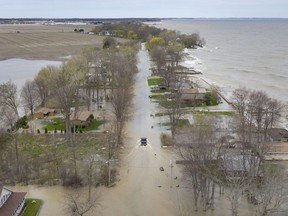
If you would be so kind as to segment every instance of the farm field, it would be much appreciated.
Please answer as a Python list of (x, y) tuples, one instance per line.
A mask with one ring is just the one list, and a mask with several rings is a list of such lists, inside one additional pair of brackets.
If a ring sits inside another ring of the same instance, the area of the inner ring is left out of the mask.
[(29, 24), (0, 24), (0, 60), (3, 60), (13, 58), (18, 58), (32, 60), (62, 60), (67, 56), (77, 54), (84, 47), (89, 46), (100, 47), (102, 46), (102, 42), (105, 36), (100, 36), (85, 34), (74, 32), (74, 29), (84, 29), (86, 32), (91, 30), (94, 27), (90, 25), (71, 25), (67, 24), (55, 25)]

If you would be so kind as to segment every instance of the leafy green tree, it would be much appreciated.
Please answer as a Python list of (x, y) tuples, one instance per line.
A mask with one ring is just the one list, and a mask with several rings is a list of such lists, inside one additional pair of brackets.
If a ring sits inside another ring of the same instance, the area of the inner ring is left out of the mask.
[(218, 105), (218, 97), (217, 93), (213, 92), (208, 92), (205, 94), (204, 101), (207, 106), (214, 106)]
[(183, 43), (186, 48), (194, 48), (198, 46), (201, 47), (204, 45), (205, 45), (205, 40), (200, 38), (199, 34), (195, 33), (194, 33), (190, 35), (181, 35), (180, 38), (182, 45)]
[(137, 39), (138, 37), (136, 33), (132, 30), (131, 29), (128, 33), (128, 38), (131, 39)]
[(155, 47), (160, 46), (164, 46), (165, 44), (165, 42), (163, 38), (159, 37), (153, 37), (153, 38), (149, 40), (149, 41), (146, 45), (146, 47), (149, 51)]
[(29, 128), (28, 124), (28, 120), (27, 116), (24, 116), (22, 117), (17, 120), (15, 127), (16, 125), (16, 129), (22, 128), (25, 129)]
[(112, 33), (115, 37), (124, 37), (125, 33), (125, 31), (120, 29), (116, 29), (118, 30), (113, 30)]

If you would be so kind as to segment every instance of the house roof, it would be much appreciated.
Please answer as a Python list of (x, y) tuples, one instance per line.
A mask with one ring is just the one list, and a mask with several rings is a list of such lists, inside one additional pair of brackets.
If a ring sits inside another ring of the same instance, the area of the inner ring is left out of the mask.
[(0, 198), (3, 190), (4, 189), (9, 191), (12, 192), (12, 191), (5, 187), (1, 184), (0, 185)]
[(55, 109), (51, 109), (46, 107), (40, 107), (42, 108), (38, 108), (35, 112), (35, 113), (39, 113), (48, 114), (50, 112), (55, 112)]
[(8, 199), (5, 204), (0, 209), (0, 215), (10, 216), (10, 215), (12, 216), (17, 207), (20, 205), (24, 198), (26, 194), (26, 192), (13, 192)]
[(241, 151), (237, 150), (238, 149), (234, 150), (230, 149), (232, 150), (224, 150), (221, 152), (222, 166), (224, 167), (222, 167), (226, 172), (237, 171), (249, 171), (253, 168), (251, 164), (251, 160), (256, 161), (257, 165), (259, 163), (258, 156), (257, 156), (250, 154), (242, 154)]
[[(74, 113), (76, 112), (72, 112), (70, 116), (70, 120), (75, 120), (86, 121), (92, 114), (93, 116), (93, 113), (89, 111), (77, 111), (79, 112)], [(93, 117), (94, 119), (94, 116)]]
[(205, 94), (206, 92), (207, 91), (203, 88), (182, 88), (184, 89), (180, 89), (180, 93), (185, 94)]
[(275, 139), (284, 138), (288, 138), (288, 131), (286, 129), (282, 128), (270, 128), (272, 129), (268, 129), (268, 133), (271, 138)]

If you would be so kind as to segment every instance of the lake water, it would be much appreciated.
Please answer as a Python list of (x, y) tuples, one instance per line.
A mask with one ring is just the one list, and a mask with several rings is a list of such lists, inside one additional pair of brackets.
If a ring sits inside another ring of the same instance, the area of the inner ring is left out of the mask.
[(178, 31), (182, 33), (191, 33), (196, 32), (206, 39), (206, 44), (203, 49), (189, 50), (188, 53), (192, 56), (196, 57), (194, 61), (187, 61), (186, 64), (189, 64), (197, 70), (202, 72), (204, 77), (216, 83), (223, 88), (232, 89), (245, 86), (252, 89), (262, 90), (268, 93), (272, 97), (287, 102), (288, 82), (288, 19), (179, 19), (175, 20), (164, 20), (161, 22), (153, 24), (154, 26)]
[(33, 80), (35, 76), (41, 69), (42, 68), (49, 65), (53, 65), (57, 66), (61, 64), (63, 62), (57, 61), (35, 60), (13, 59), (7, 59), (9, 60), (0, 61), (0, 83), (2, 83), (10, 80), (16, 84), (18, 88), (18, 90), (20, 90), (27, 80)]

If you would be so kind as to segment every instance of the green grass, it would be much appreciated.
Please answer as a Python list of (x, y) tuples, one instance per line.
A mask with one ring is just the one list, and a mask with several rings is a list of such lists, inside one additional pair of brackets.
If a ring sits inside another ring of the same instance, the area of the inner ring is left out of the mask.
[(148, 78), (148, 84), (149, 86), (158, 85), (162, 82), (163, 82), (163, 78), (159, 77), (154, 77), (156, 78)]
[(149, 92), (154, 93), (160, 93), (171, 92), (169, 90), (161, 89), (157, 90), (152, 90)]
[[(186, 119), (178, 119), (177, 123), (177, 127), (181, 128), (189, 124), (189, 121)], [(171, 126), (170, 122), (165, 122), (161, 124), (164, 126)]]
[(165, 116), (170, 114), (168, 113), (157, 113), (156, 112), (155, 117), (160, 117)]
[(232, 111), (212, 111), (214, 112), (206, 111), (195, 111), (191, 112), (194, 114), (198, 114), (202, 113), (200, 114), (215, 115), (221, 115), (230, 116), (234, 115), (234, 112)]
[(99, 126), (103, 124), (103, 121), (99, 120), (94, 120), (90, 126), (86, 128), (83, 128), (82, 131), (89, 131), (96, 130), (100, 127)]
[[(58, 118), (54, 118), (50, 121), (47, 121), (43, 122), (44, 127), (42, 128), (47, 128), (48, 131), (54, 131), (55, 129), (59, 131), (61, 130), (64, 131), (65, 129), (64, 119)], [(97, 130), (102, 123), (103, 125), (103, 121), (94, 120), (90, 126), (86, 128), (83, 128), (82, 131), (88, 131)]]
[(162, 100), (166, 97), (164, 95), (154, 94), (156, 95), (151, 95), (151, 97), (149, 98), (156, 100)]
[(63, 131), (65, 130), (64, 121), (62, 118), (54, 118), (52, 119), (50, 120), (52, 121), (44, 121), (43, 124), (44, 127), (42, 128), (47, 128), (48, 131), (54, 131), (55, 129), (58, 130), (63, 130)]
[[(36, 216), (43, 202), (42, 200), (38, 199), (32, 199), (28, 198), (30, 199), (25, 199), (25, 201), (26, 207), (24, 211), (23, 216)], [(37, 201), (35, 202), (37, 203), (32, 203), (33, 200)]]

